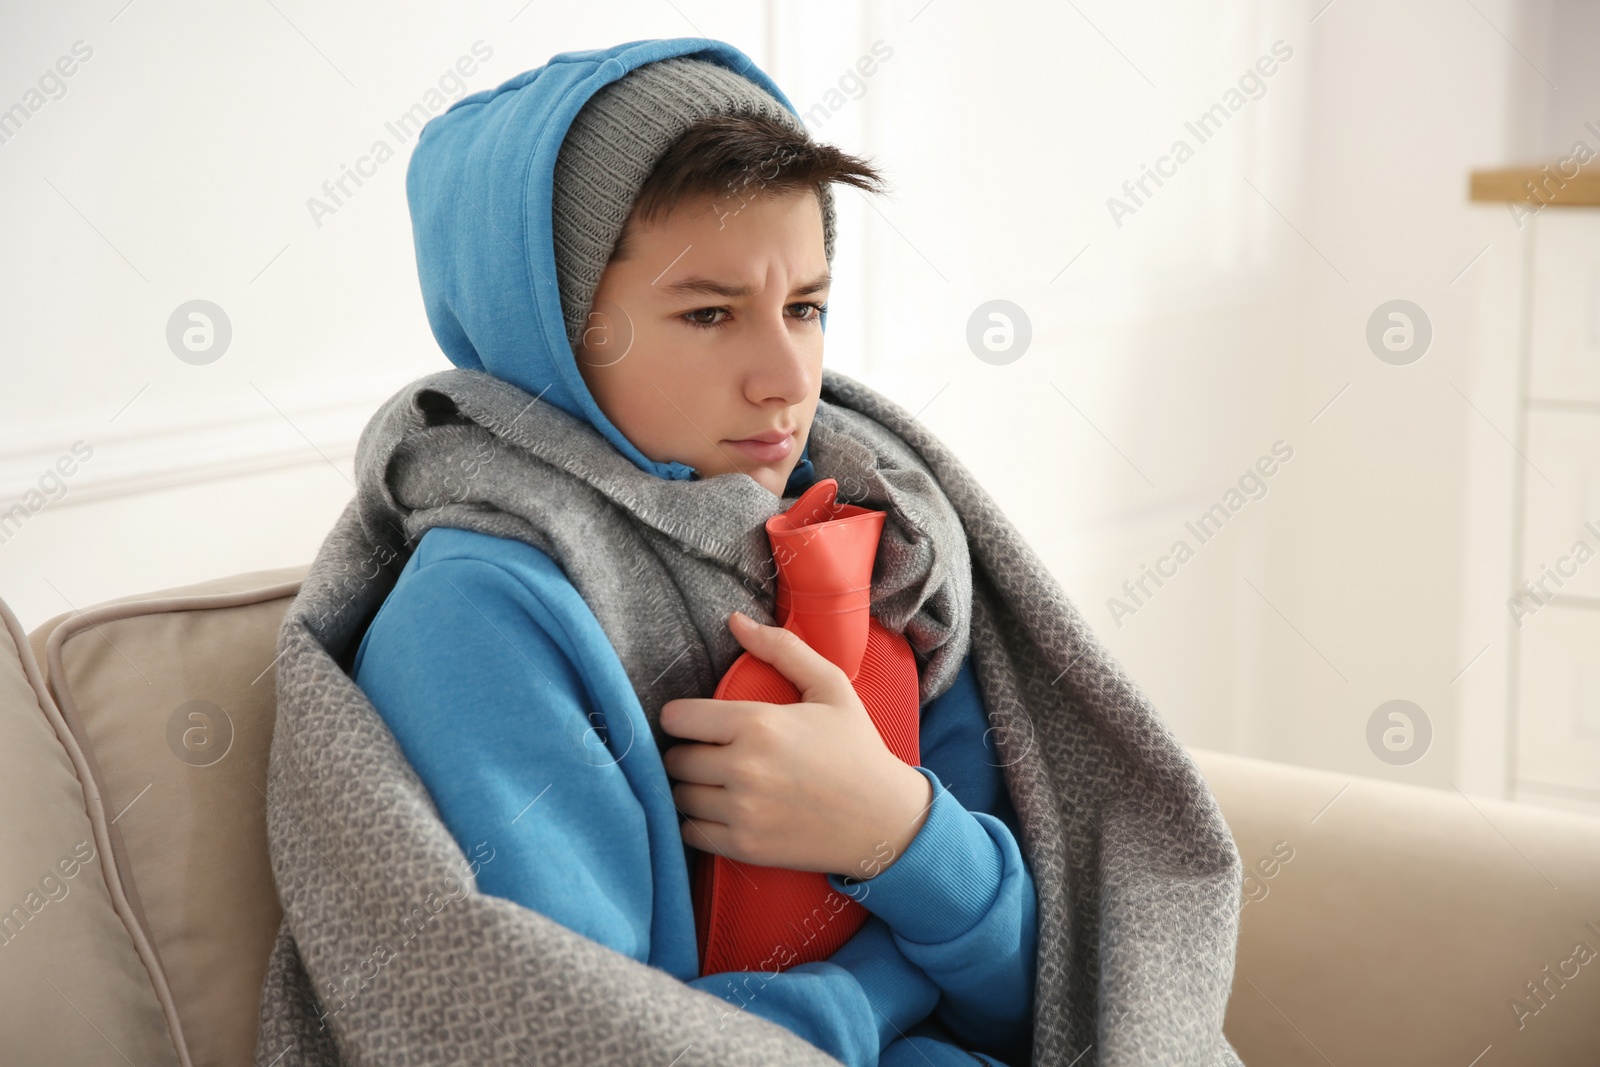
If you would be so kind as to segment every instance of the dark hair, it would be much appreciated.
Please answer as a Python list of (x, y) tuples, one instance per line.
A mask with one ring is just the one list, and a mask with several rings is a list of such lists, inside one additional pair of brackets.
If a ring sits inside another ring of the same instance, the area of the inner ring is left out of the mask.
[(810, 188), (820, 197), (825, 183), (845, 183), (870, 192), (881, 192), (888, 184), (870, 162), (829, 145), (811, 140), (807, 134), (760, 115), (739, 114), (711, 116), (696, 122), (663, 154), (637, 194), (628, 221), (610, 257), (611, 262), (628, 256), (628, 226), (650, 221), (688, 199), (701, 196), (739, 198)]

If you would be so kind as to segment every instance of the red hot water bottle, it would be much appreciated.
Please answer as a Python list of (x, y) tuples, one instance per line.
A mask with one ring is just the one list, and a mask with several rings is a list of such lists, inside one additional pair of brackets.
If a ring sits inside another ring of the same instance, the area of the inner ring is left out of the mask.
[[(818, 480), (790, 508), (765, 523), (777, 565), (775, 621), (845, 671), (889, 750), (910, 766), (919, 764), (919, 682), (914, 654), (904, 637), (885, 628), (870, 612), (871, 576), (886, 513), (836, 501), (837, 480)], [(702, 976), (730, 971), (779, 971), (801, 963), (825, 960), (859, 930), (870, 915), (862, 905), (835, 892), (824, 873), (747, 864), (713, 852), (698, 851), (691, 885)], [(793, 705), (801, 698), (795, 686), (768, 664), (743, 651), (720, 681), (712, 698)]]

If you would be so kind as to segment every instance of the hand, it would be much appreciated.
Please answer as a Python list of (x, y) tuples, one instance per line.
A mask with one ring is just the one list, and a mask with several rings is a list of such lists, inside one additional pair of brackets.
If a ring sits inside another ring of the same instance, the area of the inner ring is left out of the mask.
[(688, 817), (681, 825), (683, 839), (692, 846), (752, 864), (840, 874), (867, 880), (892, 864), (921, 829), (932, 801), (931, 783), (889, 750), (844, 672), (789, 630), (763, 625), (736, 611), (729, 619), (730, 628), (743, 647), (787, 678), (800, 693), (800, 702), (786, 705), (754, 701), (683, 698), (666, 702), (659, 721), (666, 734), (699, 742), (673, 745), (663, 756), (676, 807)]

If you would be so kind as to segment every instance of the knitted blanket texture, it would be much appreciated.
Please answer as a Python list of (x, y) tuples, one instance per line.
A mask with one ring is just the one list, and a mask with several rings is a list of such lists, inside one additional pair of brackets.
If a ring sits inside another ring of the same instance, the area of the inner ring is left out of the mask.
[[(443, 525), (526, 541), (551, 555), (595, 614), (639, 697), (637, 707), (607, 710), (609, 741), (619, 753), (648, 730), (660, 752), (675, 741), (659, 729), (659, 708), (676, 697), (707, 697), (742, 649), (725, 624), (734, 608), (772, 624), (776, 572), (763, 523), (790, 505), (744, 474), (672, 481), (642, 470), (585, 422), (488, 373), (454, 368), (412, 381), (382, 406), (363, 431), (356, 456), (357, 492), (325, 540), (280, 628), (267, 799), (272, 868), (284, 911), (261, 1002), (257, 1067), (479, 1064), (571, 1065), (838, 1064), (788, 1029), (589, 939), (533, 910), (477, 891), (473, 875), (493, 858), (493, 842), (458, 844), (378, 713), (348, 672), (356, 644), (425, 530)], [(969, 652), (1038, 895), (1033, 1063), (1042, 1066), (1240, 1065), (1221, 1028), (1233, 977), (1242, 872), (1237, 849), (1211, 792), (1186, 750), (1096, 636), (1030, 546), (954, 454), (902, 408), (865, 384), (828, 367), (808, 441), (817, 478), (838, 478), (840, 500), (888, 512), (873, 575), (872, 614), (915, 649), (924, 704), (947, 690)]]

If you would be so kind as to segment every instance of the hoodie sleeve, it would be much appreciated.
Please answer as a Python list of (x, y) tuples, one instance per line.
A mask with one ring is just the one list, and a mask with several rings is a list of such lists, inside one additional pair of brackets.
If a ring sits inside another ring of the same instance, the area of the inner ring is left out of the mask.
[(848, 1065), (877, 1065), (883, 1049), (928, 1017), (939, 999), (939, 989), (900, 950), (883, 919), (870, 915), (862, 928), (827, 960), (800, 964), (774, 975), (762, 972), (729, 972), (692, 979), (687, 984), (722, 997), (738, 1010), (746, 1008), (792, 1030)]
[[(514, 901), (636, 960), (663, 967), (661, 943), (677, 944), (675, 975), (683, 979), (683, 937), (688, 936), (688, 971), (694, 968), (692, 914), (661, 908), (651, 856), (663, 854), (659, 839), (653, 849), (644, 809), (617, 761), (596, 757), (594, 702), (560, 621), (523, 578), (492, 561), (426, 552), (425, 542), (364, 635), (352, 671), (416, 770), (457, 842), (491, 841), (497, 853), (478, 873), (479, 891)], [(728, 1001), (731, 1016), (746, 1010), (777, 1023), (851, 1066), (875, 1064), (884, 1045), (933, 1011), (939, 991), (901, 952), (881, 919), (870, 922), (828, 960), (798, 965), (781, 972), (733, 972), (685, 979), (688, 984)]]
[(1016, 820), (968, 657), (950, 689), (925, 707), (921, 733), (922, 773), (931, 783), (934, 797), (922, 828), (902, 854), (871, 879), (855, 880), (829, 874), (829, 882), (887, 922), (897, 947), (942, 990), (937, 1016), (962, 1042), (1015, 1064), (1030, 1061), (1036, 944), (1036, 899), (1034, 883), (1016, 840)]

